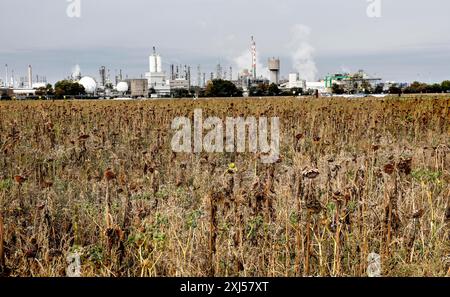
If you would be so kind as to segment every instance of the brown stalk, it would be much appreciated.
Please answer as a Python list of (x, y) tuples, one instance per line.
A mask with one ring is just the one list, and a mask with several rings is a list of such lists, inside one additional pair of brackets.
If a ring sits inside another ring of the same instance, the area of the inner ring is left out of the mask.
[(300, 216), (302, 210), (301, 203), (301, 199), (303, 195), (303, 177), (301, 173), (296, 175), (299, 180), (297, 190), (295, 194), (297, 207), (297, 217), (296, 236), (295, 234), (296, 239), (296, 243), (295, 264), (295, 270), (296, 276), (300, 276), (301, 273), (300, 268), (301, 254), (302, 248), (303, 236), (301, 230), (301, 221), (299, 216)]
[(210, 206), (210, 227), (209, 238), (210, 236), (209, 245), (209, 260), (210, 270), (209, 274), (213, 277), (215, 274), (215, 263), (214, 259), (216, 252), (217, 231), (218, 227), (217, 222), (217, 206), (216, 202), (217, 198), (215, 193), (211, 193), (209, 198)]
[(5, 264), (4, 247), (4, 229), (3, 216), (0, 210), (0, 275), (5, 269)]
[(334, 264), (333, 262), (334, 268), (334, 274), (335, 276), (340, 275), (341, 265), (340, 244), (341, 227), (340, 216), (340, 210), (341, 208), (340, 201), (337, 201), (336, 206), (336, 222), (335, 243), (335, 247)]
[(310, 257), (310, 250), (311, 238), (310, 240), (311, 234), (310, 225), (311, 215), (311, 211), (309, 210), (307, 210), (306, 225), (306, 249), (305, 254), (304, 273), (307, 277), (308, 276), (310, 271), (309, 272), (310, 267), (309, 263)]

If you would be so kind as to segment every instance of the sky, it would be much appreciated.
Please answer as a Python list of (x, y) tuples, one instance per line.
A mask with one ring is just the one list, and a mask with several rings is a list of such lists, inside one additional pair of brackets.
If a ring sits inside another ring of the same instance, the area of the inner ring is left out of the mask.
[[(33, 64), (33, 73), (46, 76), (51, 83), (70, 75), (75, 64), (79, 64), (83, 75), (98, 77), (98, 68), (103, 65), (109, 69), (112, 78), (119, 68), (130, 77), (139, 77), (148, 71), (148, 56), (155, 45), (163, 60), (163, 66), (168, 73), (170, 64), (189, 64), (196, 71), (197, 65), (201, 65), (202, 72), (214, 72), (216, 63), (221, 63), (224, 68), (233, 67), (233, 76), (237, 77), (237, 71), (250, 67), (250, 36), (254, 36), (257, 44), (258, 58), (258, 74), (264, 74), (268, 58), (273, 56), (281, 59), (281, 75), (286, 77), (290, 72), (298, 72), (309, 80), (318, 79), (330, 73), (364, 69), (368, 74), (388, 80), (402, 82), (412, 81), (437, 82), (450, 78), (450, 1), (434, 0), (217, 0), (0, 0), (0, 65), (8, 64), (17, 76), (26, 76), (27, 66)], [(80, 17), (69, 17), (67, 10), (73, 1), (79, 1), (81, 5)], [(0, 77), (4, 79), (3, 65), (0, 69)], [(380, 11), (373, 1), (382, 3)]]

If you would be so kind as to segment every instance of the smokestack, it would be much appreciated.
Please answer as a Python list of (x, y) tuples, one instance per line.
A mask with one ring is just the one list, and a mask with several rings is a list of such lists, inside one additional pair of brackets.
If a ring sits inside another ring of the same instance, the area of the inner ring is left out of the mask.
[(251, 36), (251, 46), (252, 64), (252, 74), (254, 79), (256, 79), (257, 75), (256, 70), (257, 58), (256, 43), (254, 39), (254, 36)]
[(28, 67), (28, 85), (31, 90), (32, 88), (32, 67), (30, 64)]
[(8, 64), (5, 64), (5, 83), (4, 83), (6, 88), (10, 87), (9, 86), (8, 77)]

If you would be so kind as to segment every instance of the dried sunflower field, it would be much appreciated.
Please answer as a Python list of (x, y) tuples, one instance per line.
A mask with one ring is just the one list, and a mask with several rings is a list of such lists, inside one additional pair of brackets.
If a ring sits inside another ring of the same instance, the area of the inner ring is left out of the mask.
[[(0, 102), (0, 274), (8, 276), (66, 276), (69, 256), (74, 253), (80, 255), (81, 276), (367, 276), (371, 253), (379, 254), (382, 276), (447, 276), (450, 268), (450, 98), (446, 96), (413, 96), (404, 98), (364, 99), (233, 99), (156, 101), (106, 101)], [(261, 164), (258, 155), (250, 153), (174, 153), (171, 148), (171, 121), (178, 116), (192, 117), (195, 108), (202, 108), (203, 114), (220, 118), (256, 116), (279, 117), (281, 126), (280, 160), (273, 164)]]

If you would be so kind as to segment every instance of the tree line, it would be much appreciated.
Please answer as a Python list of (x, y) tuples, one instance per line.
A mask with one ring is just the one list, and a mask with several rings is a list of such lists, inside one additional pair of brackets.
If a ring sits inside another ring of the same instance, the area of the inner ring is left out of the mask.
[[(178, 89), (172, 90), (172, 97), (177, 98), (200, 97), (242, 97), (244, 92), (242, 88), (238, 88), (233, 82), (220, 79), (216, 79), (209, 82), (205, 88), (195, 87), (188, 89)], [(386, 92), (390, 94), (446, 93), (450, 92), (450, 80), (446, 80), (441, 83), (428, 84), (415, 81), (408, 86), (402, 87), (397, 84), (390, 86), (386, 91), (382, 83), (373, 87), (367, 83), (357, 87), (367, 94), (380, 94)], [(73, 97), (86, 95), (85, 89), (80, 83), (67, 80), (63, 80), (56, 83), (53, 89), (51, 83), (36, 90), (36, 96), (49, 97), (60, 99), (68, 97)], [(300, 88), (295, 88), (282, 90), (275, 84), (262, 83), (250, 87), (248, 91), (248, 96), (253, 97), (278, 96), (286, 96), (313, 95)], [(331, 90), (333, 94), (343, 94), (347, 92), (342, 85), (333, 84)]]

